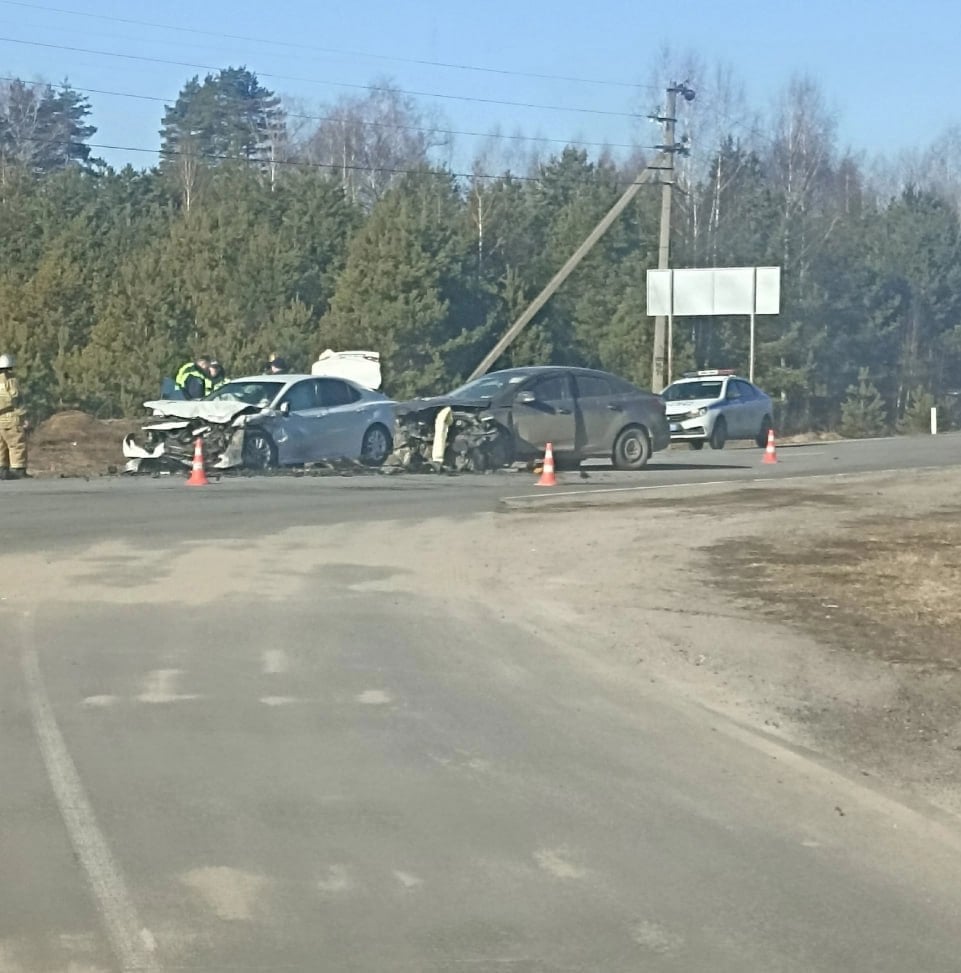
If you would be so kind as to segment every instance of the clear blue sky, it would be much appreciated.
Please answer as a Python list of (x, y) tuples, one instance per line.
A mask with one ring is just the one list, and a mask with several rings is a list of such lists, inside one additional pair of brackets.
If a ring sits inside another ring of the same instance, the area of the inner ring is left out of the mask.
[[(766, 109), (794, 72), (813, 76), (838, 114), (840, 143), (860, 151), (891, 152), (929, 141), (961, 118), (956, 92), (961, 88), (961, 4), (954, 0), (741, 0), (685, 0), (669, 5), (622, 0), (489, 0), (482, 4), (409, 0), (355, 0), (351, 2), (220, 0), (169, 0), (164, 5), (109, 0), (0, 0), (0, 73), (29, 79), (70, 80), (74, 86), (174, 99), (185, 80), (204, 69), (243, 64), (257, 72), (266, 86), (313, 109), (352, 89), (330, 83), (364, 85), (387, 75), (401, 88), (424, 92), (560, 106), (564, 112), (445, 99), (419, 98), (425, 107), (439, 107), (451, 128), (484, 132), (498, 125), (502, 131), (617, 143), (658, 141), (652, 125), (627, 117), (571, 111), (575, 108), (618, 113), (646, 113), (659, 103), (658, 91), (467, 71), (389, 59), (393, 57), (642, 84), (649, 82), (661, 47), (697, 52), (706, 62), (728, 64), (744, 83), (752, 108)], [(99, 143), (156, 149), (163, 104), (91, 93)], [(196, 64), (198, 68), (13, 43), (13, 39)], [(254, 38), (237, 40), (91, 17), (128, 19)], [(155, 156), (119, 151), (100, 151), (112, 163), (154, 164)], [(455, 166), (471, 158), (471, 138), (456, 139)], [(335, 53), (283, 45), (307, 45), (350, 53)]]

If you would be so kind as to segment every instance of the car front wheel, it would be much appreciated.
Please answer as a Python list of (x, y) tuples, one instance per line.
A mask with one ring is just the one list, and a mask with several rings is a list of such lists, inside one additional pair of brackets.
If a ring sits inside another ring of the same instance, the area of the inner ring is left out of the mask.
[(642, 427), (634, 426), (623, 430), (618, 436), (613, 448), (612, 457), (613, 464), (617, 470), (639, 470), (647, 464), (651, 454), (650, 440), (646, 431)]
[(691, 450), (698, 451), (703, 449), (704, 444), (704, 440), (691, 440), (688, 445)]
[(250, 428), (245, 431), (244, 441), (242, 451), (242, 465), (246, 468), (254, 470), (266, 470), (276, 467), (278, 460), (277, 447), (270, 435), (258, 428)]
[(375, 424), (368, 428), (364, 435), (361, 447), (361, 460), (365, 465), (379, 467), (386, 461), (393, 449), (393, 445), (391, 436), (387, 429), (381, 424)]
[(710, 439), (710, 445), (712, 449), (717, 450), (723, 449), (727, 440), (727, 431), (726, 422), (723, 416), (718, 418), (713, 428)]

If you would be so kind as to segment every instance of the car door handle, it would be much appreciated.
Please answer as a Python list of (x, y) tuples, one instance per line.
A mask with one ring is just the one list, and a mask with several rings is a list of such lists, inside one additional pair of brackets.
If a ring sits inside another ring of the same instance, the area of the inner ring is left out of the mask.
[(562, 408), (557, 408), (555, 413), (562, 415), (568, 415), (572, 414), (570, 409)]
[(608, 403), (606, 407), (609, 411), (618, 412), (622, 412), (623, 408), (616, 404), (612, 403)]

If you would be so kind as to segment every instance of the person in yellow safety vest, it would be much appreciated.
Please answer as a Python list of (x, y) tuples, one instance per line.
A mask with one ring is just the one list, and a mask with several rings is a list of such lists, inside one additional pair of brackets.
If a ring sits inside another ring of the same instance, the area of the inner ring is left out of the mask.
[(185, 399), (194, 400), (203, 398), (210, 392), (210, 367), (211, 361), (209, 355), (200, 355), (196, 360), (185, 363), (179, 370), (175, 379), (175, 387), (182, 392)]
[(209, 393), (214, 391), (226, 384), (228, 380), (226, 376), (224, 367), (218, 360), (211, 360), (209, 367)]
[(26, 438), (25, 434), (29, 427), (22, 404), (22, 396), (18, 381), (13, 373), (16, 363), (15, 356), (3, 353), (0, 357), (0, 479), (20, 479), (26, 477), (27, 455)]

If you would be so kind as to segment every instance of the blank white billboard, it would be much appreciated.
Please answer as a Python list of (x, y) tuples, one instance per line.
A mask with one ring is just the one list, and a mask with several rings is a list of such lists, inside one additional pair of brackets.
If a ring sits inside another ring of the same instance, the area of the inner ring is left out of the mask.
[(755, 314), (780, 314), (780, 289), (781, 267), (757, 267), (757, 276)]
[(657, 315), (666, 316), (672, 313), (672, 288), (673, 270), (648, 270), (647, 275), (647, 315)]
[(780, 267), (755, 267), (669, 270), (649, 270), (647, 277), (647, 314), (652, 315), (697, 316), (776, 314), (780, 312)]

